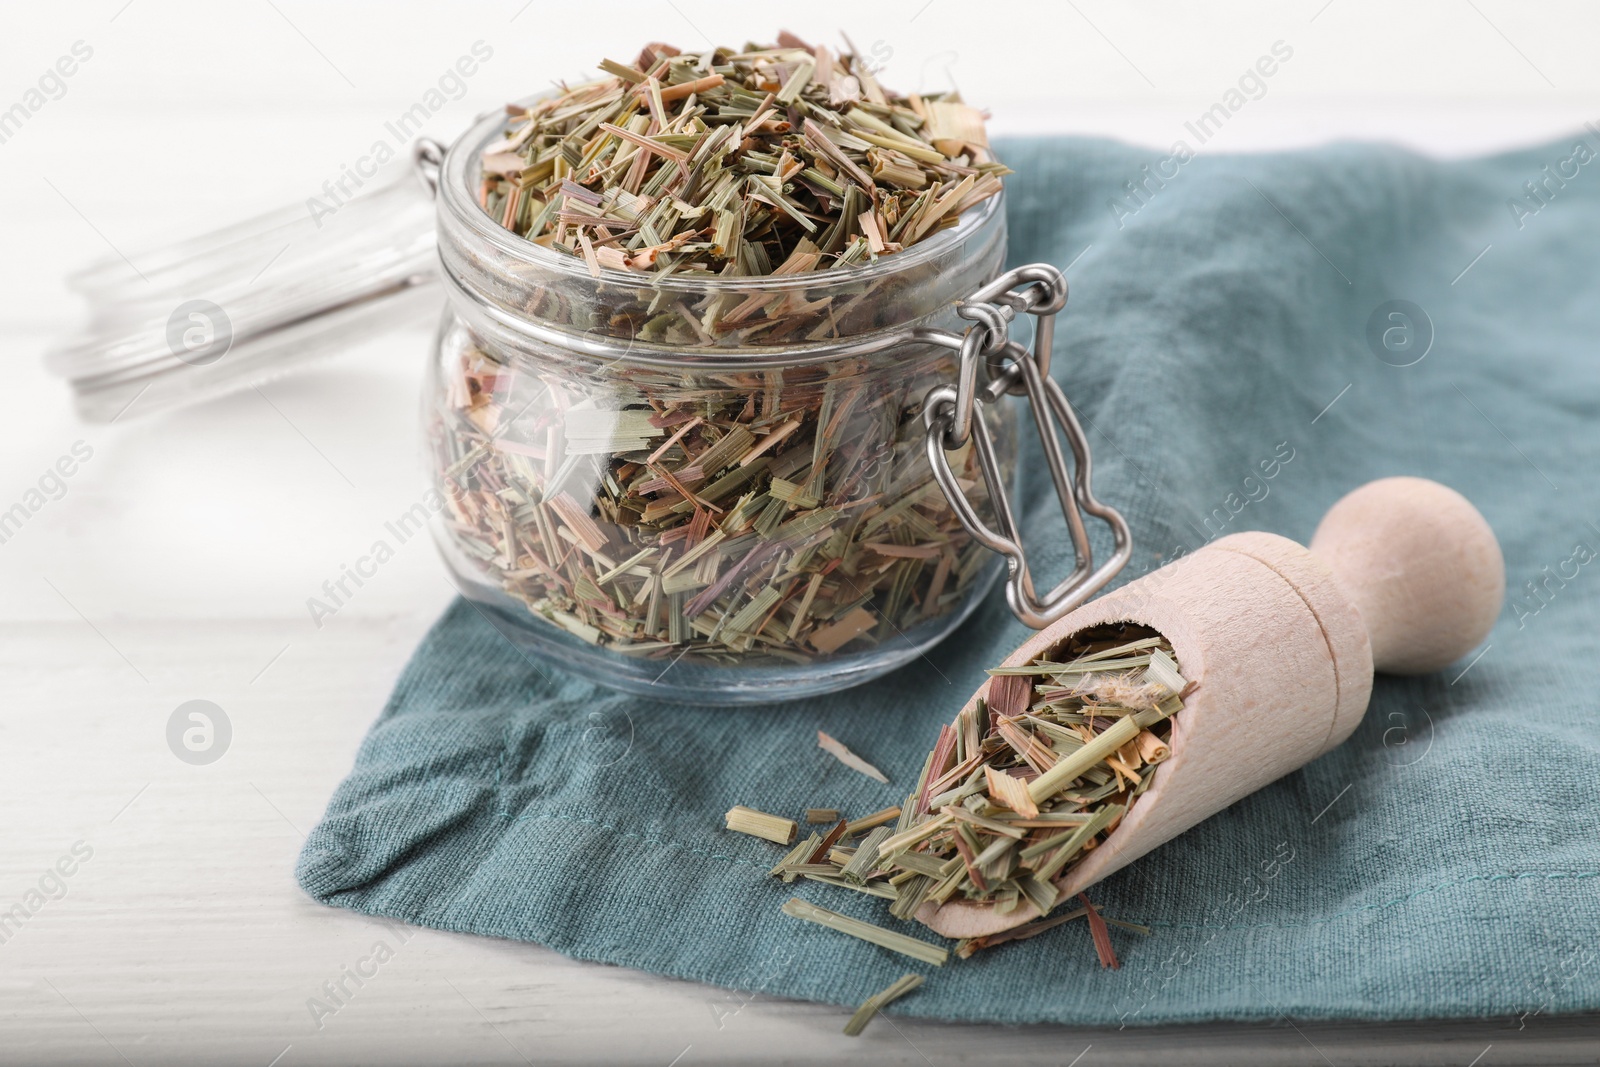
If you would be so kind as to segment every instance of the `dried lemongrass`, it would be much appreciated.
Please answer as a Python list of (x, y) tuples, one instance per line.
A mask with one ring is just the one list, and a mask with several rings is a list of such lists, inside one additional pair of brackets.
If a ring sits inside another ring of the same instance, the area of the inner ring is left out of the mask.
[(848, 767), (866, 776), (886, 784), (890, 781), (879, 769), (855, 754), (842, 743), (819, 729), (817, 733), (819, 746)]
[(1004, 771), (1000, 771), (990, 766), (984, 766), (988, 794), (994, 802), (1011, 809), (1023, 818), (1030, 819), (1036, 818), (1039, 813), (1037, 805), (1029, 793), (1026, 783)]
[(806, 863), (811, 864), (816, 864), (826, 859), (832, 851), (835, 844), (844, 837), (849, 823), (841, 818), (820, 841), (816, 847), (807, 858)]
[(1148, 729), (1141, 731), (1135, 741), (1137, 745), (1140, 758), (1145, 763), (1153, 766), (1164, 761), (1170, 757), (1171, 751), (1167, 742)]
[[(1025, 901), (1045, 916), (1060, 902), (1059, 883), (1065, 873), (1111, 833), (1152, 780), (1158, 765), (1170, 756), (1171, 717), (1180, 712), (1189, 687), (1163, 638), (1131, 624), (1115, 624), (1078, 635), (1052, 657), (993, 671), (992, 704), (980, 702), (943, 727), (896, 832), (878, 842), (873, 863), (900, 892), (891, 914), (908, 917), (923, 903), (960, 899), (989, 904), (1008, 914)], [(1091, 927), (1105, 966), (1116, 966), (1101, 917), (1089, 910)], [(996, 936), (963, 944), (963, 954), (1017, 938)]]
[(945, 948), (816, 906), (797, 898), (792, 898), (781, 907), (784, 913), (872, 943), (881, 947), (933, 965), (941, 965), (948, 959), (949, 953)]
[(1079, 894), (1078, 898), (1086, 911), (1094, 945), (1102, 966), (1119, 970), (1120, 964), (1113, 949), (1106, 923), (1084, 894)]
[(1131, 715), (1119, 718), (1099, 734), (1030, 782), (1028, 786), (1029, 796), (1037, 803), (1053, 796), (1092, 767), (1102, 762), (1124, 744), (1138, 735), (1141, 726), (1136, 717)]
[(958, 957), (965, 959), (983, 949), (1014, 941), (1029, 939), (1056, 927), (1086, 916), (1089, 909), (1081, 907), (1072, 911), (1056, 915), (992, 934), (961, 940), (955, 950)]
[(1156, 648), (1151, 653), (1150, 663), (1145, 675), (1146, 681), (1162, 686), (1171, 694), (1179, 694), (1184, 687), (1185, 681), (1179, 673), (1175, 664), (1169, 655), (1160, 648)]
[[(1054, 915), (1064, 874), (1112, 833), (1170, 753), (1171, 722), (1193, 685), (1183, 677), (1166, 641), (1130, 624), (1116, 624), (1077, 634), (1057, 656), (995, 673), (1006, 681), (990, 690), (998, 706), (977, 702), (944, 727), (905, 803), (853, 821), (838, 819), (826, 834), (812, 833), (768, 872), (790, 884), (797, 878), (886, 900), (891, 917), (907, 921), (925, 905), (959, 899), (988, 904), (1004, 916), (1030, 905), (1040, 918), (991, 935), (958, 941), (954, 950), (961, 959), (995, 946), (1032, 937), (1077, 918), (1085, 918), (1101, 966), (1119, 968), (1108, 927), (1149, 934), (1146, 926), (1102, 916), (1082, 893), (1076, 910)], [(783, 912), (936, 965), (949, 958), (946, 948), (791, 898)], [(871, 997), (851, 1019), (856, 1033), (874, 1011)], [(734, 809), (762, 821), (794, 823), (747, 809)], [(838, 815), (836, 809), (807, 809), (807, 815)], [(1127, 700), (1121, 705), (1105, 702), (1110, 695)], [(837, 742), (819, 730), (819, 743)], [(793, 836), (772, 838), (786, 845)]]
[(808, 880), (851, 890), (868, 895), (892, 901), (898, 900), (898, 893), (893, 887), (880, 883), (855, 881), (819, 871), (804, 871), (800, 873)]
[(906, 974), (883, 990), (866, 998), (847, 1023), (843, 1031), (846, 1036), (859, 1036), (874, 1016), (884, 1007), (922, 985), (924, 981), (923, 976), (915, 974)]
[(809, 824), (824, 824), (831, 825), (837, 822), (840, 817), (839, 809), (825, 808), (807, 808), (805, 812), (805, 821)]
[[(991, 563), (950, 508), (919, 448), (921, 403), (929, 385), (955, 370), (937, 352), (889, 382), (887, 373), (820, 375), (813, 368), (697, 375), (620, 365), (605, 384), (590, 383), (558, 363), (534, 365), (463, 342), (448, 372), (457, 384), (444, 392), (430, 434), (451, 549), (505, 599), (588, 643), (667, 665), (692, 652), (689, 664), (800, 663), (870, 650), (955, 611)], [(968, 447), (950, 454), (951, 467), (984, 498), (975, 451)]]
[(726, 813), (725, 823), (728, 830), (755, 836), (780, 844), (791, 844), (797, 835), (798, 827), (794, 820), (766, 813), (743, 806), (735, 806)]
[(902, 810), (900, 806), (891, 806), (857, 820), (852, 820), (847, 824), (846, 836), (853, 836), (859, 833), (879, 827), (896, 820), (900, 817)]
[(859, 884), (864, 883), (874, 868), (879, 856), (879, 848), (883, 840), (891, 836), (891, 828), (881, 826), (872, 830), (857, 848), (847, 863), (841, 868), (841, 877), (847, 881)]
[(797, 844), (769, 871), (769, 875), (782, 878), (786, 883), (793, 881), (797, 874), (789, 869), (803, 863), (815, 849), (820, 839), (814, 831), (807, 839)]
[(826, 626), (819, 628), (810, 639), (810, 645), (820, 653), (831, 654), (860, 635), (876, 627), (879, 622), (878, 618), (865, 608), (857, 607), (844, 617)]
[[(930, 386), (955, 373), (950, 354), (908, 345), (905, 375), (863, 378), (869, 359), (759, 372), (685, 374), (613, 360), (600, 384), (555, 359), (536, 367), (464, 338), (432, 436), (453, 546), (492, 589), (584, 642), (663, 663), (791, 665), (864, 652), (955, 611), (989, 562), (947, 505), (918, 451), (921, 403)], [(852, 271), (942, 232), (1000, 192), (1006, 169), (989, 151), (980, 115), (951, 93), (904, 97), (881, 86), (852, 48), (838, 52), (782, 34), (776, 44), (690, 53), (656, 42), (630, 60), (603, 59), (600, 78), (509, 109), (502, 134), (483, 147), (479, 203), (490, 218), (533, 243), (580, 261), (596, 280), (590, 293), (553, 283), (529, 288), (524, 315), (599, 342), (733, 351), (810, 345), (877, 331), (950, 267), (937, 257), (891, 272)], [(813, 289), (764, 287), (766, 278), (805, 275), (847, 268)], [(950, 456), (964, 483), (982, 483), (971, 448)]]
[(902, 831), (880, 845), (880, 850), (887, 854), (900, 851), (943, 831), (948, 825), (954, 822), (953, 815), (941, 814), (935, 818), (923, 821), (920, 825)]
[[(990, 153), (984, 115), (953, 92), (906, 97), (883, 88), (853, 49), (834, 52), (783, 34), (775, 45), (684, 54), (669, 45), (651, 45), (631, 64), (605, 58), (597, 65), (608, 77), (572, 86), (525, 106), (510, 105), (504, 136), (483, 148), (480, 198), (484, 211), (520, 237), (584, 259), (591, 272), (751, 275), (801, 272), (861, 262), (904, 249), (953, 223), (961, 212), (998, 193), (1007, 170)], [(713, 330), (739, 312), (709, 322)]]

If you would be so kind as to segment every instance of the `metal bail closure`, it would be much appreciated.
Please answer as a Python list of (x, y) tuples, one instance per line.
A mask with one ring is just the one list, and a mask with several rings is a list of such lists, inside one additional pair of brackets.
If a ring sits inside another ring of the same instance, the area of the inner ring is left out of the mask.
[[(1091, 491), (1092, 461), (1087, 439), (1065, 394), (1049, 374), (1054, 318), (1067, 299), (1065, 275), (1049, 264), (1033, 264), (1011, 270), (976, 292), (957, 312), (974, 323), (959, 337), (939, 331), (920, 331), (933, 341), (959, 343), (960, 359), (956, 384), (931, 388), (923, 403), (927, 456), (935, 476), (962, 524), (978, 541), (1008, 560), (1007, 600), (1014, 614), (1029, 627), (1042, 628), (1084, 603), (1110, 581), (1130, 559), (1132, 545), (1128, 525), (1119, 512), (1097, 500)], [(1074, 570), (1042, 599), (1037, 595), (984, 410), (1008, 394), (1027, 397), (1076, 555)], [(950, 465), (946, 452), (960, 448), (972, 439), (999, 530), (987, 526), (967, 498)], [(1096, 569), (1083, 517), (1085, 512), (1109, 525), (1114, 539), (1114, 554)], [(1036, 317), (1033, 351), (1008, 337), (1008, 325), (1023, 311)], [(1069, 469), (1057, 433), (1065, 436), (1074, 456)], [(980, 364), (987, 384), (979, 385)]]

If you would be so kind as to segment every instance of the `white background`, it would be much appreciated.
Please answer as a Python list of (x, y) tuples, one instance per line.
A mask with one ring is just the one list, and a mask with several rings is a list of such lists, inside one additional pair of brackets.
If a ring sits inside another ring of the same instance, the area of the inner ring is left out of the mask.
[[(138, 262), (151, 246), (316, 194), (480, 39), (494, 55), (424, 131), (446, 142), (475, 114), (660, 38), (687, 50), (792, 32), (832, 43), (843, 25), (862, 50), (889, 57), (882, 81), (899, 89), (958, 88), (993, 113), (993, 130), (1093, 132), (1165, 147), (1279, 39), (1295, 49), (1261, 98), (1228, 123), (1210, 147), (1229, 151), (1376, 137), (1451, 156), (1539, 142), (1600, 118), (1600, 15), (1593, 4), (1481, 0), (977, 4), (943, 0), (770, 5), (676, 0), (632, 4), (201, 2), (98, 0), (84, 4), (8, 4), (0, 37), (0, 110), (81, 40), (94, 55), (0, 150), (0, 333), (7, 372), (0, 390), (0, 511), (81, 439), (94, 456), (0, 551), (0, 903), (7, 908), (76, 840), (91, 841), (96, 855), (0, 954), (0, 1062), (97, 1059), (160, 1064), (187, 1056), (264, 1063), (451, 1056), (492, 1061), (582, 1056), (604, 1046), (641, 1063), (742, 1058), (754, 1047), (832, 1056), (844, 1015), (567, 962), (535, 948), (420, 931), (362, 994), (318, 1031), (304, 1001), (382, 935), (368, 920), (315, 907), (292, 885), (292, 860), (412, 646), (452, 594), (429, 545), (414, 540), (320, 630), (304, 603), (419, 496), (415, 406), (427, 332), (397, 333), (321, 370), (192, 410), (98, 426), (76, 421), (64, 385), (43, 374), (41, 355), (75, 329), (84, 311), (61, 285), (67, 270), (106, 255)], [(985, 1041), (1008, 1057), (1071, 1059), (1089, 1040), (1052, 1030), (1020, 1033), (877, 1025), (863, 1042), (879, 1056), (958, 1063)], [(213, 767), (186, 767), (168, 752), (163, 733), (171, 710), (194, 697), (217, 701), (234, 722), (232, 750)], [(1116, 1035), (1099, 1037), (1084, 1066), (1140, 1053)], [(1298, 1038), (1274, 1055), (1321, 1062)]]

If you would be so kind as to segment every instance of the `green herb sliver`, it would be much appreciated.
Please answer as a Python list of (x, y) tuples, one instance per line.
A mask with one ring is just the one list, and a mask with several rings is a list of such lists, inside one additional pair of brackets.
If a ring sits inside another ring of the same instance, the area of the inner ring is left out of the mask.
[(809, 903), (798, 898), (791, 898), (781, 908), (785, 914), (829, 928), (932, 965), (943, 965), (949, 957), (948, 950), (921, 940), (876, 926)]
[(885, 1006), (921, 986), (924, 981), (923, 976), (915, 974), (906, 974), (885, 989), (867, 998), (856, 1011), (846, 1025), (843, 1031), (846, 1036), (860, 1036), (872, 1018), (876, 1014)]

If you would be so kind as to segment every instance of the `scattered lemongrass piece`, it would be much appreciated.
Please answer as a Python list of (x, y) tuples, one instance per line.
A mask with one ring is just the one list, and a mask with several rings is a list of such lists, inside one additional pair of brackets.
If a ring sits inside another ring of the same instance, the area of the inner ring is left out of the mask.
[(892, 888), (880, 882), (860, 883), (827, 873), (807, 871), (802, 874), (808, 880), (841, 888), (848, 889), (878, 898), (894, 901), (898, 900), (898, 893)]
[(1080, 893), (1077, 898), (1085, 908), (1094, 945), (1102, 966), (1120, 970), (1120, 963), (1115, 954), (1106, 924), (1084, 893)]
[(879, 858), (879, 848), (883, 840), (889, 837), (892, 832), (891, 827), (879, 826), (869, 832), (848, 862), (841, 868), (841, 877), (858, 884), (866, 881), (868, 875), (873, 869)]
[(742, 806), (736, 806), (727, 812), (725, 817), (727, 829), (757, 837), (779, 844), (793, 844), (799, 828), (795, 821)]
[(836, 843), (844, 837), (848, 824), (841, 818), (824, 837), (808, 858), (807, 862), (814, 864), (825, 858)]
[(792, 917), (814, 923), (932, 965), (941, 966), (948, 960), (949, 952), (945, 948), (826, 909), (797, 898), (792, 898), (782, 905), (782, 912)]
[(883, 990), (866, 998), (847, 1023), (843, 1031), (846, 1036), (859, 1036), (871, 1020), (882, 1008), (924, 984), (924, 976), (908, 973)]
[(870, 778), (886, 784), (890, 781), (879, 769), (855, 754), (843, 744), (822, 730), (817, 731), (819, 746), (848, 767)]
[(941, 814), (907, 830), (893, 836), (880, 844), (880, 853), (887, 855), (899, 851), (938, 833), (954, 821), (953, 815)]
[(900, 817), (902, 810), (900, 806), (891, 806), (857, 820), (852, 820), (847, 824), (846, 836), (852, 836), (864, 831), (873, 829), (896, 820)]
[(787, 873), (787, 869), (791, 866), (802, 862), (815, 847), (820, 839), (814, 831), (807, 839), (797, 844), (769, 871), (769, 875), (783, 878), (784, 882), (792, 882), (793, 876)]

